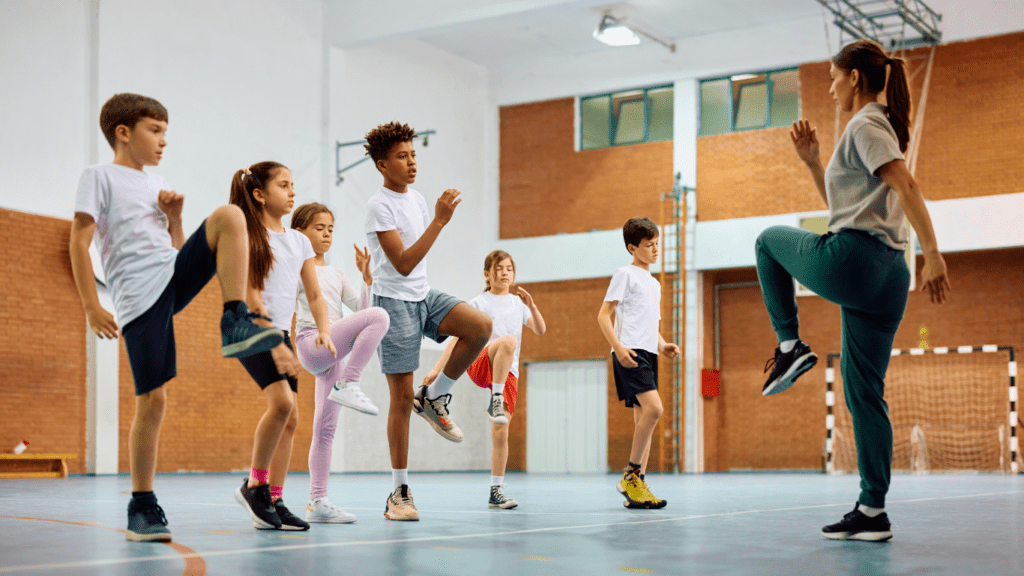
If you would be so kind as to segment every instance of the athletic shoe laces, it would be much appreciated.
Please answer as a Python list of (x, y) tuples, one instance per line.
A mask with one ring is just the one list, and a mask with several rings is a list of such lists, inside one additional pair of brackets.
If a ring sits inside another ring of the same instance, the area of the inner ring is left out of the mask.
[(152, 504), (154, 505), (145, 508), (140, 511), (146, 519), (149, 524), (154, 524), (169, 525), (161, 506), (157, 504)]

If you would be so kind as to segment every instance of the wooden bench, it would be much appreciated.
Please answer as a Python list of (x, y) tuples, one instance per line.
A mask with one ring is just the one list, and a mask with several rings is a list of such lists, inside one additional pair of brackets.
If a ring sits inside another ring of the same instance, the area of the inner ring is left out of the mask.
[(68, 474), (66, 460), (76, 458), (76, 454), (0, 454), (0, 479), (25, 478), (66, 478)]

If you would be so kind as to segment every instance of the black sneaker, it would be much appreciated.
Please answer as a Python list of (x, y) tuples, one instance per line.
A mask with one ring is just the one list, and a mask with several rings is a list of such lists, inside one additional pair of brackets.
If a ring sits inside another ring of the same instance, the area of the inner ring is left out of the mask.
[[(280, 530), (305, 531), (310, 529), (310, 524), (304, 520), (296, 516), (283, 504), (283, 499), (279, 499), (274, 502), (274, 506), (282, 525)], [(258, 526), (254, 525), (256, 528), (265, 529)]]
[(768, 396), (780, 393), (790, 388), (798, 377), (812, 368), (817, 363), (817, 357), (804, 342), (798, 340), (793, 349), (788, 353), (784, 353), (777, 347), (775, 351), (775, 357), (767, 362), (764, 373), (771, 369), (771, 373), (762, 391), (762, 396)]
[(247, 477), (235, 492), (235, 499), (248, 510), (253, 520), (255, 527), (262, 529), (280, 529), (282, 524), (271, 496), (269, 485), (265, 484), (251, 488), (247, 487), (248, 479)]
[(139, 497), (133, 497), (128, 504), (128, 523), (125, 540), (139, 542), (169, 542), (173, 539), (167, 526), (168, 522), (161, 507), (157, 503), (155, 495)]
[(246, 357), (270, 350), (283, 342), (284, 333), (280, 330), (261, 327), (253, 322), (254, 318), (268, 319), (249, 311), (247, 305), (240, 301), (235, 310), (225, 310), (221, 319), (222, 345), (222, 356), (227, 357), (234, 357), (239, 358)]
[(499, 486), (491, 486), (488, 507), (494, 509), (510, 509), (515, 508), (518, 504), (518, 502), (507, 497), (503, 492), (504, 485)]
[(890, 523), (887, 516), (884, 512), (875, 517), (869, 517), (859, 511), (856, 504), (854, 510), (846, 514), (840, 522), (826, 526), (822, 530), (822, 535), (829, 539), (844, 540), (856, 540), (878, 542), (885, 542), (893, 537)]

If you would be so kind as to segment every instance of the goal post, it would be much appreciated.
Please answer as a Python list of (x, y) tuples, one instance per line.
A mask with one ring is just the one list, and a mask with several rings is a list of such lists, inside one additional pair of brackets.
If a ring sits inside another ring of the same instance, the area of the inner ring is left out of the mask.
[[(893, 470), (897, 472), (922, 473), (935, 472), (1000, 472), (1017, 474), (1020, 470), (1018, 396), (1015, 350), (1012, 346), (985, 345), (976, 347), (894, 349), (886, 377), (885, 396), (893, 429)], [(851, 417), (845, 403), (839, 366), (841, 359), (840, 354), (834, 353), (827, 356), (825, 401), (827, 406), (825, 451), (826, 473), (857, 472), (857, 457)]]

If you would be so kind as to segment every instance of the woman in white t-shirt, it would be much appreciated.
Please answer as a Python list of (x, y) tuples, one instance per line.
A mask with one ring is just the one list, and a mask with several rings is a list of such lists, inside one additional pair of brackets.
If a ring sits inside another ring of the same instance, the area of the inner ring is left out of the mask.
[(905, 60), (888, 56), (877, 43), (861, 39), (844, 47), (833, 59), (830, 71), (832, 82), (829, 93), (841, 110), (853, 114), (838, 142), (827, 168), (821, 165), (819, 141), (807, 120), (794, 123), (791, 136), (797, 155), (807, 165), (818, 191), (829, 208), (829, 233), (821, 235), (790, 227), (774, 226), (761, 233), (756, 244), (757, 271), (766, 307), (780, 345), (766, 368), (772, 370), (761, 394), (769, 396), (786, 390), (816, 363), (816, 355), (800, 340), (794, 280), (841, 307), (842, 325), (841, 369), (845, 399), (852, 417), (862, 489), (856, 507), (838, 522), (822, 528), (825, 538), (882, 541), (892, 538), (891, 526), (884, 509), (891, 473), (893, 434), (884, 395), (884, 380), (896, 334), (906, 307), (911, 273), (903, 257), (908, 241), (904, 223), (907, 218), (918, 235), (924, 257), (921, 289), (929, 291), (932, 303), (943, 303), (950, 289), (946, 267), (938, 246), (922, 193), (903, 159), (910, 139), (910, 95)]
[[(343, 405), (371, 415), (378, 415), (378, 409), (363, 393), (358, 385), (363, 370), (391, 325), (389, 316), (383, 308), (371, 306), (370, 286), (373, 282), (369, 251), (354, 246), (357, 266), (362, 275), (362, 282), (356, 284), (340, 270), (328, 265), (324, 256), (333, 243), (334, 217), (328, 207), (319, 203), (310, 203), (297, 208), (291, 218), (291, 227), (307, 236), (316, 254), (314, 261), (320, 288), (327, 305), (331, 337), (337, 350), (337, 355), (315, 345), (318, 334), (304, 288), (300, 286), (296, 301), (296, 347), (299, 360), (303, 367), (316, 376), (315, 405), (312, 442), (309, 453), (310, 499), (306, 508), (306, 521), (321, 523), (348, 523), (356, 521), (356, 517), (331, 503), (327, 497), (333, 440), (340, 410)], [(342, 303), (355, 313), (347, 316), (343, 314)]]
[[(475, 384), (492, 392), (487, 412), (492, 425), (491, 485), (488, 504), (490, 508), (510, 509), (519, 504), (505, 496), (503, 483), (508, 454), (508, 425), (514, 410), (517, 393), (522, 327), (527, 325), (536, 335), (543, 335), (546, 330), (545, 322), (531, 295), (519, 285), (513, 289), (515, 278), (515, 263), (507, 252), (496, 250), (487, 255), (484, 262), (485, 292), (470, 300), (468, 304), (492, 317), (492, 332), (488, 344), (466, 372)], [(446, 362), (457, 339), (452, 339), (442, 357), (424, 380), (424, 385), (429, 385), (437, 376)]]
[(267, 401), (267, 410), (256, 427), (251, 474), (235, 492), (236, 500), (249, 510), (256, 529), (308, 530), (310, 525), (286, 509), (281, 497), (291, 455), (294, 434), (298, 421), (297, 390), (298, 365), (288, 336), (300, 281), (307, 295), (310, 309), (318, 331), (314, 344), (336, 354), (330, 335), (327, 307), (320, 290), (314, 261), (316, 255), (306, 234), (282, 226), (282, 217), (291, 212), (295, 194), (291, 171), (277, 162), (261, 162), (236, 172), (232, 180), (230, 202), (240, 206), (246, 218), (250, 251), (248, 301), (250, 309), (261, 316), (260, 322), (286, 332), (284, 342), (270, 351), (239, 360), (263, 391)]

